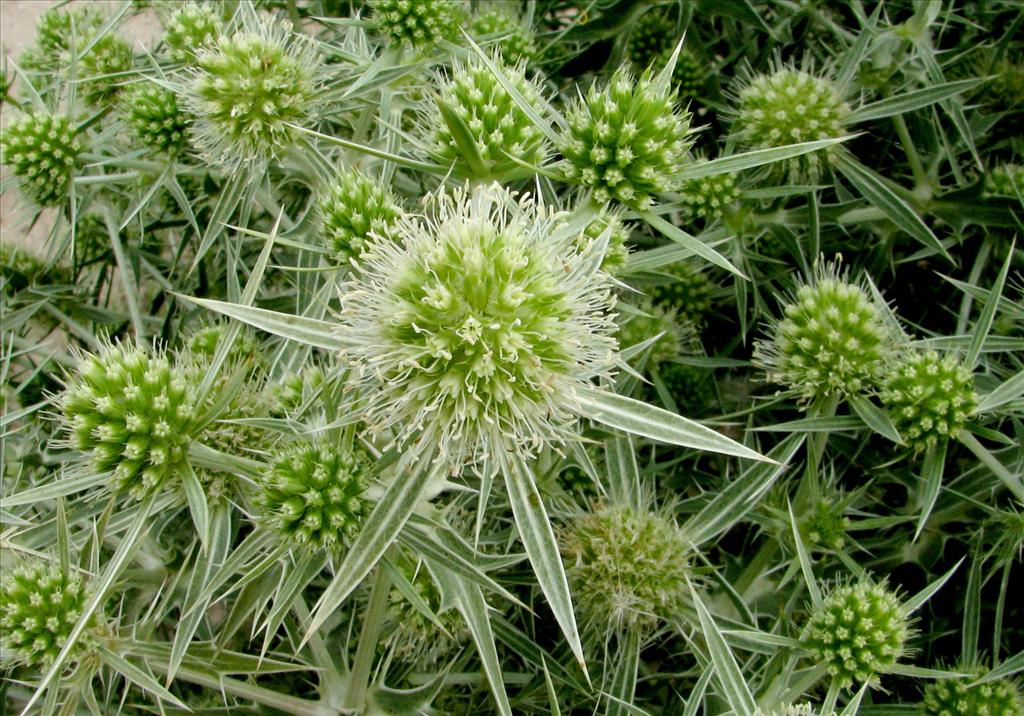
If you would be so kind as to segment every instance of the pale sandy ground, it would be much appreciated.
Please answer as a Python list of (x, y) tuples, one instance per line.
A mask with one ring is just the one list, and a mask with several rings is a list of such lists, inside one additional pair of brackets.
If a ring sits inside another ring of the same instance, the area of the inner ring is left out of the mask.
[[(0, 241), (11, 243), (45, 255), (44, 244), (55, 219), (53, 210), (44, 212), (34, 226), (30, 226), (34, 212), (18, 194), (14, 187), (0, 195)], [(36, 23), (40, 15), (48, 9), (61, 3), (57, 0), (0, 0), (0, 47), (7, 58), (16, 60), (19, 53), (34, 43)], [(137, 49), (154, 45), (158, 41), (162, 30), (154, 12), (149, 11), (139, 14), (129, 14), (117, 32), (135, 44)], [(86, 3), (112, 11), (124, 4), (113, 0), (74, 0), (72, 4)], [(14, 109), (5, 104), (0, 111), (0, 124), (6, 124)], [(4, 166), (0, 171), (0, 177), (6, 179), (10, 172)]]

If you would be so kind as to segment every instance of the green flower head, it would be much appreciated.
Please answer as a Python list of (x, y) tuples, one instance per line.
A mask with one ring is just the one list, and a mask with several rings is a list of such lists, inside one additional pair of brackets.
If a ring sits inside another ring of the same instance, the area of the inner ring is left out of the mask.
[(201, 49), (211, 47), (224, 32), (224, 27), (219, 15), (210, 5), (188, 2), (176, 9), (166, 21), (164, 41), (168, 48), (171, 59), (181, 63), (192, 63)]
[(369, 482), (369, 459), (360, 449), (341, 450), (322, 444), (305, 443), (292, 446), (269, 467), (261, 481), (259, 503), (263, 520), (267, 527), (302, 547), (318, 551), (335, 551), (346, 547), (357, 532), (371, 505), (365, 495)]
[(1024, 165), (1006, 164), (993, 168), (985, 177), (985, 191), (988, 195), (1011, 197), (1017, 197), (1019, 193), (1024, 196)]
[(410, 560), (399, 560), (399, 567), (419, 598), (435, 616), (435, 620), (429, 619), (418, 609), (395, 587), (390, 591), (388, 602), (388, 634), (386, 642), (396, 659), (407, 665), (414, 665), (420, 669), (435, 669), (444, 664), (471, 638), (464, 619), (452, 602), (442, 592), (424, 564)]
[[(830, 80), (791, 66), (781, 66), (773, 72), (752, 77), (739, 92), (732, 129), (742, 144), (753, 149), (759, 149), (844, 136), (850, 109), (839, 90)], [(821, 169), (822, 153), (817, 152), (796, 157), (780, 164), (793, 180), (816, 177)]]
[(687, 556), (691, 545), (680, 527), (668, 516), (645, 509), (621, 506), (606, 506), (576, 517), (561, 530), (559, 537), (568, 579), (585, 628), (598, 634), (631, 632), (644, 636), (655, 630), (661, 620), (675, 617), (685, 602), (689, 593)]
[(903, 655), (910, 632), (907, 611), (896, 594), (883, 584), (860, 583), (835, 587), (812, 613), (803, 638), (805, 645), (816, 662), (825, 666), (835, 681), (845, 688), (866, 683), (877, 684), (879, 675), (891, 669)]
[(110, 473), (115, 489), (139, 497), (150, 494), (181, 468), (186, 459), (186, 451), (199, 428), (194, 383), (187, 371), (173, 364), (167, 355), (117, 343), (103, 346), (97, 355), (84, 355), (57, 401), (60, 417), (68, 434), (70, 447), (88, 456), (95, 470)]
[(196, 118), (192, 125), (193, 141), (213, 162), (234, 173), (246, 165), (260, 171), (266, 163), (279, 157), (293, 143), (295, 132), (288, 123), (301, 124), (311, 117), (316, 101), (316, 55), (311, 43), (293, 34), (287, 24), (266, 20), (230, 35), (220, 36), (211, 47), (200, 51), (188, 80), (182, 89), (185, 107)]
[(754, 353), (755, 361), (767, 371), (769, 380), (786, 386), (807, 401), (836, 394), (844, 396), (857, 395), (871, 390), (877, 385), (886, 361), (894, 355), (900, 338), (896, 329), (887, 323), (882, 309), (864, 289), (840, 276), (836, 266), (827, 266), (818, 270), (811, 281), (800, 286), (792, 300), (783, 306), (783, 318), (772, 327), (771, 338), (757, 342)]
[(692, 215), (707, 220), (712, 220), (721, 218), (726, 209), (740, 199), (740, 192), (736, 184), (734, 176), (730, 174), (718, 174), (710, 176), (689, 180), (683, 184), (680, 190), (681, 199), (688, 207)]
[(658, 269), (658, 274), (663, 274), (670, 279), (653, 287), (652, 294), (655, 302), (675, 309), (681, 317), (689, 320), (695, 325), (701, 325), (712, 304), (712, 297), (716, 288), (708, 274), (707, 267), (693, 261), (684, 260), (674, 262)]
[(458, 28), (462, 13), (462, 4), (456, 0), (370, 0), (371, 18), (379, 33), (395, 44), (402, 44), (418, 49), (428, 49), (443, 39), (454, 38), (458, 33)]
[(493, 43), (499, 55), (509, 62), (523, 61), (529, 63), (537, 53), (536, 39), (532, 28), (521, 18), (508, 9), (495, 3), (474, 15), (470, 24), (470, 33), (477, 42), (486, 45)]
[(366, 393), (364, 419), (373, 434), (391, 432), (400, 444), (416, 436), (418, 445), (433, 449), (454, 469), (469, 461), (518, 449), (529, 456), (546, 443), (563, 441), (575, 435), (576, 392), (589, 386), (592, 379), (608, 376), (616, 362), (611, 309), (614, 303), (607, 276), (575, 248), (575, 237), (562, 229), (563, 217), (496, 184), (450, 194), (440, 192), (427, 198), (429, 216), (401, 218), (394, 228), (395, 241), (376, 241), (361, 257), (352, 280), (342, 287), (339, 337), (346, 347), (342, 356), (353, 364), (356, 383)]
[(325, 247), (330, 250), (332, 259), (339, 264), (344, 264), (360, 255), (371, 239), (371, 234), (384, 235), (403, 213), (388, 187), (353, 168), (340, 171), (321, 194), (318, 205), (322, 221), (321, 236)]
[[(436, 93), (420, 120), (421, 132), (426, 138), (428, 155), (436, 162), (446, 167), (452, 167), (454, 176), (459, 178), (512, 180), (532, 175), (531, 171), (514, 160), (534, 165), (542, 164), (547, 153), (547, 143), (544, 136), (482, 61), (475, 56), (468, 62), (454, 61), (450, 74), (438, 76)], [(526, 78), (523, 63), (515, 66), (504, 65), (501, 70), (518, 92), (540, 115), (544, 105), (539, 84)], [(464, 148), (456, 138), (462, 136), (474, 146)], [(504, 63), (496, 55), (493, 60), (500, 66)]]
[(944, 679), (929, 682), (925, 688), (920, 711), (923, 716), (1020, 716), (1024, 713), (1024, 699), (1018, 686), (1008, 679), (994, 679), (981, 684), (972, 684), (972, 678)]
[(142, 84), (127, 93), (123, 100), (123, 116), (141, 143), (149, 149), (171, 155), (175, 155), (188, 145), (186, 132), (190, 119), (179, 107), (177, 97), (173, 91), (153, 84)]
[(80, 64), (85, 97), (94, 104), (99, 105), (110, 100), (118, 91), (127, 74), (131, 71), (134, 60), (131, 45), (124, 39), (112, 33), (107, 33), (93, 43), (90, 49), (81, 57)]
[(678, 175), (692, 142), (689, 138), (690, 114), (676, 108), (676, 95), (657, 82), (649, 68), (638, 79), (624, 66), (616, 72), (603, 90), (593, 85), (584, 99), (575, 102), (567, 114), (568, 128), (559, 148), (564, 157), (563, 170), (568, 180), (590, 189), (599, 202), (616, 201), (633, 208), (646, 209), (654, 202), (654, 196), (679, 189)]
[(45, 668), (54, 661), (65, 644), (82, 612), (89, 595), (84, 583), (78, 576), (65, 573), (58, 566), (38, 560), (5, 569), (0, 581), (0, 644), (5, 652), (13, 656), (15, 661), (34, 667)]
[(25, 114), (13, 119), (0, 136), (0, 155), (4, 163), (10, 166), (21, 183), (22, 190), (41, 206), (56, 206), (63, 202), (68, 193), (82, 147), (70, 120), (64, 116), (38, 111), (31, 114)]
[(648, 299), (643, 301), (629, 312), (622, 311), (619, 316), (620, 325), (618, 335), (619, 346), (624, 349), (641, 344), (659, 335), (654, 342), (643, 350), (642, 354), (647, 356), (648, 363), (656, 365), (673, 361), (681, 356), (685, 344), (691, 344), (696, 336), (692, 324), (681, 321), (674, 309), (654, 303)]
[(629, 256), (629, 247), (628, 243), (631, 233), (630, 229), (621, 218), (621, 212), (603, 209), (587, 226), (577, 238), (577, 245), (581, 250), (585, 250), (600, 239), (604, 233), (608, 231), (607, 245), (601, 267), (607, 273), (614, 275), (621, 271), (627, 264)]
[(950, 354), (942, 355), (934, 351), (907, 351), (889, 368), (883, 379), (880, 395), (883, 404), (888, 410), (894, 425), (906, 443), (916, 451), (922, 451), (932, 445), (956, 436), (979, 401), (974, 386), (972, 374), (957, 356)]
[(96, 35), (106, 20), (103, 13), (87, 4), (63, 8), (49, 10), (41, 15), (38, 21), (35, 41), (34, 45), (26, 50), (19, 59), (22, 66), (30, 72), (58, 72), (70, 62), (72, 43), (79, 55), (88, 44)]

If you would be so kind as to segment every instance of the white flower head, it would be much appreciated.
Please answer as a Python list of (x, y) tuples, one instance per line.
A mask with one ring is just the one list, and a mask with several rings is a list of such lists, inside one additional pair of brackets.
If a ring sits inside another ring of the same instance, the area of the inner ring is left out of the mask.
[(577, 390), (611, 374), (617, 360), (611, 279), (599, 269), (600, 257), (578, 249), (575, 237), (564, 229), (563, 215), (496, 184), (427, 196), (427, 215), (402, 217), (387, 237), (378, 237), (360, 259), (352, 279), (342, 286), (341, 337), (346, 346), (343, 356), (354, 368), (354, 381), (365, 397), (364, 419), (373, 434), (392, 434), (395, 444), (433, 451), (454, 470), (511, 449), (527, 457), (543, 446), (573, 438), (578, 411)]

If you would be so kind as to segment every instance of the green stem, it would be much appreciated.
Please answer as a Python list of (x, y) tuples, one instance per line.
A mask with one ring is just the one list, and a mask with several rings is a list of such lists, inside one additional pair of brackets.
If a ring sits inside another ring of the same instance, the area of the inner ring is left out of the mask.
[(913, 175), (915, 180), (915, 184), (920, 187), (928, 185), (928, 179), (920, 159), (918, 155), (905, 121), (901, 115), (893, 116), (893, 121)]

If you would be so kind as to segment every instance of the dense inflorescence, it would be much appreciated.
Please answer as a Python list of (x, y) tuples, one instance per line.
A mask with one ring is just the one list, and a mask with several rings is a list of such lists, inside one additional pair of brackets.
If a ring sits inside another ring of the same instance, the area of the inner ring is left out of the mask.
[(835, 682), (845, 687), (877, 682), (879, 676), (893, 667), (906, 651), (906, 645), (910, 632), (906, 611), (896, 594), (883, 584), (860, 583), (835, 587), (813, 611), (802, 639), (816, 662), (825, 666)]
[[(36, 560), (4, 569), (0, 581), (0, 642), (6, 655), (12, 656), (14, 660), (32, 666), (47, 667), (55, 660), (67, 641), (82, 612), (89, 594), (82, 579), (76, 575), (66, 573), (59, 566)], [(79, 654), (83, 644), (77, 643)]]
[(978, 403), (972, 374), (956, 355), (929, 351), (905, 351), (897, 361), (888, 367), (883, 380), (880, 395), (883, 404), (888, 410), (894, 425), (906, 443), (918, 452), (957, 435)]
[(167, 46), (171, 57), (176, 62), (189, 64), (194, 62), (197, 54), (200, 50), (213, 46), (224, 30), (223, 22), (211, 5), (188, 2), (178, 8), (170, 15), (165, 24), (164, 42)]
[(494, 3), (474, 15), (470, 24), (470, 33), (479, 42), (491, 39), (501, 56), (508, 62), (528, 62), (535, 57), (537, 50), (536, 39), (532, 30), (524, 21), (509, 10)]
[(893, 355), (897, 339), (885, 319), (881, 309), (864, 289), (840, 277), (833, 270), (826, 270), (798, 289), (792, 301), (783, 306), (783, 318), (773, 327), (771, 339), (759, 341), (755, 349), (755, 357), (766, 370), (770, 381), (785, 385), (806, 400), (836, 395), (849, 396), (872, 390), (877, 386), (886, 361)]
[(195, 438), (199, 416), (195, 398), (196, 388), (185, 370), (175, 365), (168, 355), (116, 343), (104, 346), (97, 355), (84, 355), (57, 401), (61, 420), (68, 433), (69, 445), (87, 457), (94, 470), (110, 473), (114, 488), (138, 497), (151, 494), (183, 466), (189, 443)]
[(585, 268), (570, 236), (556, 237), (560, 218), (543, 207), (493, 184), (453, 196), (441, 192), (433, 198), (429, 216), (403, 218), (395, 225), (396, 242), (377, 242), (364, 255), (355, 278), (343, 288), (340, 334), (367, 400), (365, 418), (372, 433), (394, 430), (402, 443), (415, 436), (420, 443), (438, 450), (452, 465), (509, 449), (531, 454), (547, 442), (564, 440), (573, 433), (575, 392), (585, 387), (592, 376), (606, 375), (614, 365), (611, 310), (613, 301), (604, 273)]
[(686, 601), (689, 592), (687, 555), (690, 550), (686, 535), (671, 519), (659, 513), (628, 507), (604, 506), (592, 512), (580, 515), (562, 530), (560, 540), (570, 584), (585, 624), (591, 629), (634, 633), (644, 635), (655, 629), (661, 620), (675, 617)]
[(0, 141), (0, 151), (4, 163), (12, 167), (14, 173), (21, 181), (22, 188), (42, 207), (62, 203), (68, 193), (82, 147), (76, 135), (76, 131), (67, 117), (40, 111), (16, 117), (3, 131)]
[(1015, 197), (1024, 193), (1024, 165), (1007, 164), (994, 167), (985, 177), (985, 190), (989, 195)]
[(694, 216), (709, 220), (721, 218), (724, 212), (740, 198), (740, 192), (733, 175), (729, 174), (719, 174), (691, 180), (684, 183), (680, 189), (681, 198)]
[(306, 549), (331, 552), (342, 549), (349, 544), (369, 510), (369, 503), (365, 495), (369, 480), (370, 467), (367, 456), (357, 449), (342, 450), (321, 443), (296, 444), (274, 461), (261, 479), (259, 504), (263, 520), (268, 527), (285, 538)]
[(923, 716), (964, 716), (968, 714), (975, 716), (1019, 716), (1024, 713), (1024, 697), (1014, 683), (1006, 679), (993, 679), (980, 684), (973, 684), (970, 678), (936, 680), (925, 686), (921, 708)]
[(124, 99), (125, 119), (143, 145), (158, 152), (174, 155), (183, 150), (187, 145), (187, 132), (189, 117), (179, 108), (177, 97), (173, 91), (154, 85), (140, 85), (128, 93)]
[[(510, 180), (529, 175), (533, 172), (522, 164), (541, 165), (547, 152), (547, 144), (543, 134), (486, 65), (475, 58), (467, 63), (456, 62), (449, 75), (438, 79), (438, 86), (431, 103), (421, 121), (430, 158), (445, 167), (451, 167), (454, 177), (481, 180), (501, 179)], [(495, 60), (520, 97), (539, 114), (543, 114), (543, 101), (538, 84), (526, 78), (523, 64), (503, 66), (497, 55)], [(471, 143), (473, 147), (463, 146), (463, 142)]]
[(593, 192), (599, 202), (616, 201), (633, 208), (646, 209), (653, 203), (655, 196), (678, 189), (678, 172), (686, 162), (686, 154), (692, 142), (689, 138), (689, 113), (676, 108), (676, 94), (657, 82), (649, 69), (636, 78), (627, 67), (615, 73), (604, 89), (592, 86), (584, 99), (573, 104), (567, 113), (568, 127), (559, 148), (564, 157), (563, 170), (570, 180)]
[(582, 250), (586, 250), (592, 243), (601, 240), (603, 235), (607, 232), (607, 245), (601, 265), (601, 269), (612, 275), (618, 273), (626, 266), (629, 256), (629, 246), (628, 241), (631, 233), (627, 224), (622, 220), (619, 212), (602, 211), (596, 218), (591, 221), (577, 239), (577, 245)]
[(645, 300), (628, 313), (624, 311), (620, 312), (620, 325), (617, 337), (620, 347), (624, 349), (641, 344), (657, 336), (656, 340), (642, 351), (642, 355), (646, 355), (649, 363), (657, 365), (675, 360), (680, 356), (686, 343), (692, 343), (695, 336), (692, 325), (681, 321), (675, 309)]
[(279, 155), (292, 144), (296, 134), (288, 123), (303, 123), (310, 115), (316, 87), (315, 62), (312, 46), (302, 38), (294, 37), (286, 24), (264, 21), (255, 27), (219, 37), (209, 49), (200, 52), (195, 62), (195, 69), (183, 90), (186, 108), (195, 116), (192, 128), (194, 142), (209, 158), (229, 171), (237, 171), (243, 166), (259, 167)]
[(343, 264), (354, 258), (358, 258), (371, 240), (372, 235), (384, 236), (403, 213), (388, 188), (354, 168), (338, 172), (319, 197), (318, 206), (322, 222), (321, 234), (323, 242), (335, 262)]
[[(741, 142), (752, 148), (765, 148), (810, 141), (837, 138), (844, 135), (850, 110), (836, 86), (829, 80), (792, 67), (783, 67), (772, 73), (753, 77), (739, 92), (739, 102), (734, 121), (734, 132)], [(815, 152), (786, 162), (791, 177), (816, 176), (821, 168), (821, 155)]]
[(371, 0), (370, 5), (371, 10), (370, 17), (378, 31), (390, 41), (419, 49), (428, 49), (443, 39), (447, 39), (456, 35), (460, 17), (460, 5), (454, 0)]

